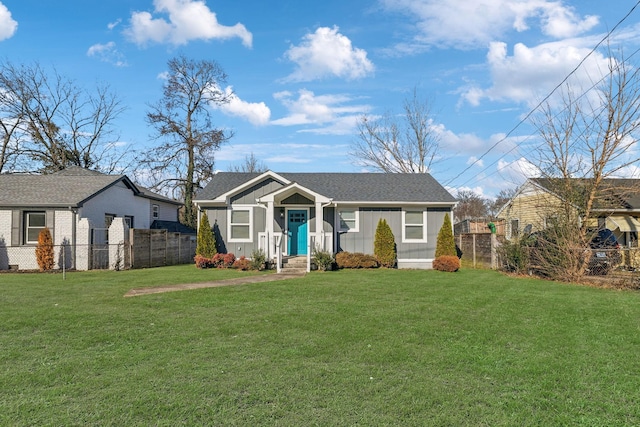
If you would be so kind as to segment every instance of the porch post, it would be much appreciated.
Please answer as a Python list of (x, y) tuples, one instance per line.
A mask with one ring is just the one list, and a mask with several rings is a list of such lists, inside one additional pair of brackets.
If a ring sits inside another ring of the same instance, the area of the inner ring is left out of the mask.
[(266, 208), (266, 225), (265, 230), (267, 234), (267, 240), (266, 244), (267, 250), (266, 257), (269, 261), (275, 254), (271, 254), (272, 248), (272, 242), (274, 242), (274, 201), (268, 201)]
[(324, 241), (323, 236), (323, 226), (324, 220), (323, 213), (324, 215), (322, 203), (317, 200), (315, 204), (316, 218), (316, 222), (315, 233), (316, 237), (315, 240), (315, 244), (318, 245), (319, 243), (319, 249), (323, 251), (326, 250)]

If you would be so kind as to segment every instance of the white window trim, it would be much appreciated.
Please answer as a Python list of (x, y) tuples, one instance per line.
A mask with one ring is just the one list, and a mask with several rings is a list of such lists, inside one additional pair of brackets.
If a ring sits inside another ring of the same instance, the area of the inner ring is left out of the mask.
[[(340, 207), (336, 209), (336, 221), (337, 227), (339, 232), (348, 233), (354, 233), (359, 232), (359, 214), (360, 212), (358, 207)], [(355, 211), (355, 227), (347, 229), (341, 227), (341, 217), (340, 213), (343, 211)]]
[[(227, 234), (229, 242), (240, 243), (248, 243), (253, 242), (253, 206), (249, 205), (241, 205), (239, 206), (233, 206), (229, 209), (227, 209)], [(233, 211), (249, 211), (249, 239), (237, 239), (232, 238), (232, 224), (231, 220)]]
[[(38, 229), (42, 229), (46, 228), (46, 216), (47, 218), (46, 212), (42, 211), (27, 211), (23, 213), (24, 229), (24, 244), (29, 245), (38, 243), (38, 237), (33, 241), (28, 239), (29, 234), (28, 232), (30, 228)], [(29, 227), (29, 216), (33, 214), (39, 214), (44, 215), (45, 221), (45, 227)]]
[(152, 204), (152, 219), (159, 219), (159, 211), (160, 209), (158, 204)]
[(412, 239), (406, 237), (406, 214), (409, 210), (409, 212), (416, 212), (422, 209), (404, 209), (403, 207), (402, 214), (402, 242), (407, 243), (427, 243), (427, 210), (422, 210), (423, 217), (423, 221), (422, 225), (423, 229), (423, 237), (420, 239)]

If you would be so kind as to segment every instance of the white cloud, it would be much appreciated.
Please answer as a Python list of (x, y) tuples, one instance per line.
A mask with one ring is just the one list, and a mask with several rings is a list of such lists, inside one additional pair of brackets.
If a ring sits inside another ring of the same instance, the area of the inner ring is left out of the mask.
[(127, 64), (122, 53), (117, 50), (116, 45), (113, 41), (103, 44), (95, 44), (90, 47), (87, 52), (87, 56), (96, 58), (103, 62), (109, 63), (119, 67), (127, 66)]
[[(513, 54), (509, 56), (506, 43), (494, 42), (490, 44), (487, 60), (493, 83), (491, 87), (485, 89), (472, 85), (464, 89), (462, 98), (476, 107), (484, 99), (495, 101), (509, 101), (524, 102), (531, 106), (535, 105), (569, 74), (591, 50), (588, 46), (588, 40), (569, 40), (562, 42), (546, 43), (531, 48), (521, 43), (517, 43), (513, 49)], [(571, 81), (586, 89), (599, 80), (607, 69), (607, 59), (600, 52), (594, 52), (582, 65), (572, 77)]]
[(109, 22), (107, 26), (109, 30), (112, 30), (120, 24), (122, 20), (121, 19), (117, 19), (116, 21), (110, 23)]
[(305, 35), (302, 42), (297, 46), (291, 46), (284, 56), (296, 64), (297, 69), (284, 80), (288, 81), (309, 81), (334, 76), (349, 79), (361, 78), (371, 74), (374, 70), (374, 64), (368, 59), (366, 50), (353, 47), (350, 39), (338, 32), (338, 27), (320, 27), (313, 33)]
[(250, 103), (239, 98), (233, 91), (232, 87), (228, 86), (225, 90), (226, 96), (229, 102), (224, 104), (212, 104), (213, 107), (216, 108), (229, 115), (239, 117), (246, 120), (255, 125), (266, 125), (269, 121), (271, 112), (264, 102), (256, 103)]
[(582, 33), (594, 27), (600, 20), (595, 16), (579, 17), (572, 6), (566, 6), (562, 0), (450, 0), (444, 2), (440, 0), (381, 0), (382, 5), (388, 10), (395, 11), (405, 14), (415, 21), (417, 34), (412, 41), (403, 46), (403, 50), (419, 49), (431, 46), (464, 49), (483, 47), (512, 30), (520, 32), (528, 30), (534, 24), (546, 35), (557, 38), (571, 37)]
[(352, 133), (359, 118), (370, 110), (370, 105), (349, 105), (354, 101), (351, 97), (344, 95), (322, 95), (316, 96), (313, 92), (304, 89), (299, 91), (297, 95), (287, 91), (275, 93), (274, 98), (282, 103), (288, 109), (289, 114), (282, 118), (271, 121), (273, 125), (288, 126), (311, 126), (300, 131), (321, 134), (347, 134)]
[(542, 174), (539, 168), (528, 160), (523, 157), (521, 157), (513, 161), (508, 161), (501, 158), (498, 162), (497, 170), (503, 180), (520, 186), (527, 178), (540, 177)]
[(13, 36), (17, 30), (18, 22), (13, 19), (11, 13), (7, 7), (2, 3), (0, 3), (0, 41), (7, 39)]
[(475, 156), (470, 156), (466, 163), (468, 165), (473, 165), (477, 167), (484, 167), (484, 161)]
[(183, 45), (192, 40), (202, 40), (240, 38), (245, 46), (252, 47), (252, 34), (240, 22), (232, 26), (226, 26), (219, 24), (216, 14), (207, 7), (204, 1), (194, 0), (154, 0), (155, 13), (168, 15), (168, 20), (162, 17), (156, 18), (150, 13), (145, 11), (133, 12), (130, 19), (130, 25), (125, 32), (129, 39), (139, 45), (144, 45), (150, 42), (162, 43), (166, 42), (176, 45)]

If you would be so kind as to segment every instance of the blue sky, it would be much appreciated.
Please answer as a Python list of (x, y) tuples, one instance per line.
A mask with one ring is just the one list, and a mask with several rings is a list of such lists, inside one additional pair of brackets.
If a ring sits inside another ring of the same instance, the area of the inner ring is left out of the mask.
[[(214, 112), (216, 126), (232, 129), (236, 136), (216, 154), (216, 168), (227, 171), (230, 164), (239, 164), (251, 151), (273, 171), (351, 172), (361, 170), (348, 155), (350, 143), (356, 138), (355, 123), (364, 114), (400, 113), (403, 102), (416, 87), (420, 96), (432, 102), (433, 129), (440, 137), (442, 159), (432, 168), (433, 176), (452, 190), (468, 188), (488, 197), (521, 182), (537, 140), (526, 123), (505, 138), (535, 104), (551, 91), (631, 9), (636, 2), (589, 0), (350, 0), (314, 2), (294, 0), (259, 1), (255, 0), (59, 0), (0, 0), (0, 56), (14, 63), (38, 62), (90, 88), (97, 83), (108, 83), (122, 99), (128, 110), (118, 121), (121, 141), (142, 150), (150, 144), (151, 130), (145, 122), (146, 105), (160, 99), (167, 60), (178, 55), (217, 61), (228, 74), (228, 88), (236, 93), (232, 102)], [(640, 45), (640, 13), (638, 9), (616, 31), (610, 41), (614, 50), (622, 46), (627, 55)], [(592, 54), (574, 76), (577, 81), (592, 82), (606, 67), (606, 50)]]

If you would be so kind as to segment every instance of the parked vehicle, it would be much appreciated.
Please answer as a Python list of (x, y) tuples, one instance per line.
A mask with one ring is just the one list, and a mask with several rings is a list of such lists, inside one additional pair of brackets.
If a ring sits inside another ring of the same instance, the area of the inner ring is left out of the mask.
[(595, 275), (599, 274), (604, 275), (608, 274), (616, 265), (620, 264), (621, 260), (620, 246), (614, 233), (609, 229), (604, 228), (597, 231), (590, 243), (591, 251), (591, 255), (588, 268), (590, 274)]

